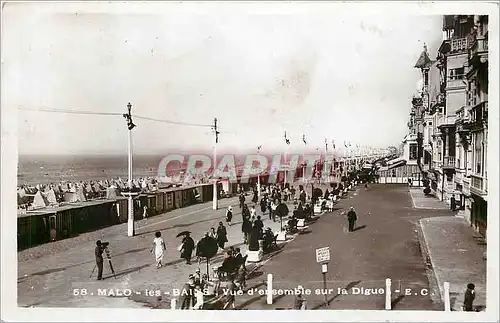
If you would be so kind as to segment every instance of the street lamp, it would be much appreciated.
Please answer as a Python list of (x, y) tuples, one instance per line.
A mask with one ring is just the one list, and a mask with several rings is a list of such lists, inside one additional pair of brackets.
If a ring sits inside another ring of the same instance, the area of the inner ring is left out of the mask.
[[(286, 145), (287, 145), (284, 152), (285, 160), (286, 163), (287, 161), (287, 151), (288, 147), (287, 146), (290, 145), (290, 141), (287, 137), (287, 134), (285, 129), (284, 136), (284, 137)], [(288, 168), (288, 164), (285, 165), (284, 176), (284, 185), (286, 185), (287, 177), (288, 171), (287, 173)]]
[[(217, 165), (216, 163), (217, 159), (216, 148), (218, 141), (218, 137), (220, 133), (217, 129), (217, 118), (214, 118), (214, 124), (213, 128), (215, 136), (214, 148), (213, 155), (214, 153), (213, 166), (213, 175), (217, 175), (216, 174), (216, 169)], [(217, 181), (217, 177), (213, 176), (213, 210), (217, 210), (218, 208), (218, 194)]]
[(137, 196), (139, 194), (138, 190), (133, 190), (132, 187), (132, 129), (136, 127), (132, 120), (131, 110), (132, 106), (130, 102), (127, 105), (128, 113), (122, 115), (126, 119), (128, 132), (128, 190), (124, 190), (121, 194), (128, 198), (128, 236), (131, 237), (135, 235), (133, 204), (133, 196)]
[[(257, 191), (258, 197), (260, 200), (261, 195), (261, 191), (260, 178), (260, 172), (258, 173), (257, 182)], [(259, 164), (260, 162), (260, 150), (262, 146), (260, 144), (257, 148), (257, 152), (259, 156)]]

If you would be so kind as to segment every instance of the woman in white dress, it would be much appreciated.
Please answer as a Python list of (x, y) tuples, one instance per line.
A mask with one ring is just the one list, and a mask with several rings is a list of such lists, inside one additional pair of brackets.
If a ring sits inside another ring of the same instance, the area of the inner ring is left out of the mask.
[(154, 249), (154, 251), (156, 262), (156, 267), (158, 268), (162, 267), (162, 261), (164, 253), (166, 249), (166, 245), (162, 237), (160, 232), (156, 232), (155, 234), (155, 238), (153, 242), (153, 247), (151, 250), (152, 254)]
[(334, 201), (333, 200), (334, 195), (331, 192), (328, 197), (328, 203), (327, 201), (328, 210), (329, 212), (333, 212)]

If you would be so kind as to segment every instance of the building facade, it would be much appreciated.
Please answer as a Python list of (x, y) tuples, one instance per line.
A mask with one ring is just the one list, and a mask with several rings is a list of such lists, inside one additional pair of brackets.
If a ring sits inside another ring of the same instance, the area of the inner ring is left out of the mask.
[(421, 91), (423, 115), (416, 119), (417, 137), (420, 169), (432, 194), (457, 210), (459, 215), (465, 217), (478, 232), (486, 235), (487, 221), (487, 197), (488, 193), (487, 182), (488, 94), (488, 16), (456, 15), (443, 16), (443, 40), (437, 52), (436, 59), (432, 61), (425, 47), (414, 67), (421, 70), (423, 83)]

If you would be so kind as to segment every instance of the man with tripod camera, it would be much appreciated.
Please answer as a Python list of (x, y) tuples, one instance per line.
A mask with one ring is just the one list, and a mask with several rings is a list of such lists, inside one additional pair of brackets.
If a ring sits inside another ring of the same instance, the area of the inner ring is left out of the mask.
[(110, 252), (108, 248), (109, 244), (109, 242), (101, 242), (99, 239), (96, 243), (95, 253), (96, 261), (96, 265), (95, 265), (89, 278), (91, 278), (97, 266), (98, 270), (98, 275), (97, 280), (102, 280), (103, 268), (104, 259), (103, 258), (103, 252), (105, 252), (109, 263), (110, 270), (116, 280), (116, 275), (111, 261), (111, 257)]
[(98, 275), (97, 280), (102, 280), (103, 268), (103, 257), (102, 255), (104, 251), (108, 244), (108, 243), (103, 244), (99, 239), (96, 243), (95, 253), (96, 261), (96, 265), (98, 269)]

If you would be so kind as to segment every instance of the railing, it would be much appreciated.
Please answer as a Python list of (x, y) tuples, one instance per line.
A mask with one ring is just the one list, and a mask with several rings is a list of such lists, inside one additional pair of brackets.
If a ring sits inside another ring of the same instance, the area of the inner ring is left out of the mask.
[(437, 127), (450, 125), (450, 126), (455, 124), (456, 120), (456, 116), (448, 116), (444, 115), (446, 116), (442, 116), (437, 119)]
[(488, 103), (488, 101), (484, 101), (472, 107), (472, 121), (476, 123), (477, 122), (487, 121)]
[(439, 162), (433, 161), (432, 164), (432, 169), (437, 169), (441, 168), (442, 164), (443, 163)]
[(487, 180), (479, 175), (471, 175), (471, 188), (482, 194), (485, 194), (487, 190)]
[(469, 42), (467, 38), (460, 38), (458, 39), (452, 39), (451, 42), (451, 52), (467, 51), (468, 49), (468, 44)]
[(450, 168), (455, 168), (455, 156), (445, 156), (443, 160), (443, 167)]
[(480, 53), (487, 53), (488, 51), (488, 40), (486, 39), (476, 39), (472, 46), (471, 46), (469, 58), (471, 59), (472, 58), (476, 55)]

